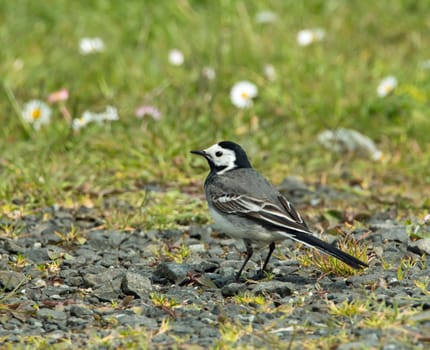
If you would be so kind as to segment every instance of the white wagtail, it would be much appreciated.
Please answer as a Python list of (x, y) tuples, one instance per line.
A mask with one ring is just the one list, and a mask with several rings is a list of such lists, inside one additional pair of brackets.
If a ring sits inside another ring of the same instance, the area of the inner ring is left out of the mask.
[(260, 246), (269, 245), (269, 251), (262, 268), (261, 273), (265, 270), (276, 243), (288, 238), (299, 242), (309, 247), (317, 249), (342, 261), (355, 269), (367, 267), (367, 264), (313, 235), (300, 215), (286, 198), (258, 172), (253, 169), (243, 148), (239, 145), (230, 141), (222, 141), (204, 150), (194, 150), (190, 152), (202, 156), (207, 160), (211, 170), (205, 181), (204, 188), (210, 212), (215, 222), (215, 227), (222, 232), (234, 238), (240, 238), (244, 240), (246, 248), (247, 256), (236, 276), (238, 281), (244, 268), (253, 254), (253, 245)]

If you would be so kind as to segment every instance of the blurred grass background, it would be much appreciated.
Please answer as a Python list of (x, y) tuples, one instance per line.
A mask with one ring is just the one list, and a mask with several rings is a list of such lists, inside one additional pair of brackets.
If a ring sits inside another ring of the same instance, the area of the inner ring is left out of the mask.
[[(68, 205), (88, 204), (93, 197), (103, 197), (103, 193), (139, 188), (154, 184), (167, 188), (182, 188), (196, 183), (200, 186), (207, 171), (206, 164), (190, 155), (189, 149), (206, 147), (222, 139), (230, 139), (242, 144), (248, 152), (254, 165), (277, 184), (288, 175), (299, 175), (309, 182), (325, 181), (342, 186), (357, 178), (366, 190), (376, 193), (405, 196), (411, 206), (421, 209), (429, 207), (430, 161), (430, 71), (421, 64), (430, 58), (430, 2), (409, 0), (351, 1), (330, 0), (288, 1), (105, 1), (45, 1), (16, 0), (0, 2), (0, 123), (0, 202), (3, 212), (19, 209), (25, 211), (53, 204)], [(101, 110), (111, 104), (119, 109), (120, 120), (109, 124), (92, 124), (75, 134), (54, 105), (51, 123), (38, 132), (23, 129), (19, 108), (30, 99), (45, 100), (50, 93), (63, 87), (69, 89), (70, 97), (66, 104), (74, 117), (80, 117), (84, 110)], [(372, 138), (384, 153), (384, 161), (376, 162), (345, 155), (330, 154), (317, 143), (316, 136), (320, 131), (339, 127), (353, 128)], [(259, 87), (259, 96), (250, 110), (238, 110), (229, 100), (230, 87), (239, 80), (250, 80)], [(306, 47), (299, 46), (296, 41), (297, 31), (306, 28), (321, 28), (327, 32), (324, 41)], [(81, 37), (101, 37), (106, 45), (106, 52), (85, 56), (79, 53), (78, 44)], [(387, 74), (396, 76), (400, 84), (393, 94), (383, 99), (376, 96), (376, 86)], [(155, 105), (164, 115), (161, 121), (136, 119), (134, 109), (143, 104)], [(180, 49), (186, 57), (183, 66), (173, 66), (168, 63), (168, 51), (174, 48)], [(277, 15), (278, 21), (264, 24), (256, 22), (256, 14), (268, 9)], [(278, 78), (272, 82), (264, 76), (263, 68), (267, 63), (274, 66)], [(211, 81), (204, 78), (201, 71), (207, 65), (215, 70), (216, 78)], [(178, 196), (171, 196), (157, 204), (177, 206)], [(258, 128), (251, 128), (251, 120), (258, 117)]]

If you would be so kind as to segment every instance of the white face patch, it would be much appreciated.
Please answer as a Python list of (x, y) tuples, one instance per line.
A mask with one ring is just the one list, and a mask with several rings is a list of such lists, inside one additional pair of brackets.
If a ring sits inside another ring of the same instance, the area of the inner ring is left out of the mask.
[(224, 173), (237, 167), (236, 162), (236, 156), (233, 150), (223, 148), (217, 144), (216, 144), (204, 150), (204, 151), (210, 158), (215, 167), (222, 167), (224, 168), (216, 173), (220, 175)]

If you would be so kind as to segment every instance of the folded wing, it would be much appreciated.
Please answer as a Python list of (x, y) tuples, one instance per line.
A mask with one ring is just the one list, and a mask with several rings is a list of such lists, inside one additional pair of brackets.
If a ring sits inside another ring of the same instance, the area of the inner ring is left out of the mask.
[(278, 196), (280, 205), (271, 202), (246, 195), (232, 194), (226, 194), (213, 198), (213, 204), (217, 210), (226, 214), (239, 215), (250, 219), (267, 229), (283, 233), (287, 239), (289, 238), (321, 251), (337, 258), (354, 268), (359, 268), (367, 265), (358, 259), (344, 252), (312, 235), (308, 227), (300, 215), (286, 198), (282, 196)]

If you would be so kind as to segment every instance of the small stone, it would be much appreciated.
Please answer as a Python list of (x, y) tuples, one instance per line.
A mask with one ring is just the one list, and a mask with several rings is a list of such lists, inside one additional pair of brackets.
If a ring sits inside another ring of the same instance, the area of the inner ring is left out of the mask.
[(243, 294), (247, 289), (247, 288), (246, 284), (233, 282), (222, 287), (221, 292), (224, 297), (230, 297), (239, 294)]
[(189, 245), (189, 248), (192, 252), (197, 253), (204, 253), (206, 250), (205, 244), (191, 244), (193, 245)]
[(4, 249), (8, 252), (13, 254), (22, 253), (23, 253), (25, 249), (13, 241), (14, 240), (6, 239), (3, 245), (3, 249)]
[(47, 262), (49, 262), (50, 259), (48, 253), (48, 249), (44, 248), (35, 248), (33, 249), (27, 250), (25, 253), (25, 257), (30, 260), (36, 264), (41, 264)]
[(122, 280), (124, 274), (124, 270), (120, 269), (116, 269), (104, 268), (100, 267), (98, 273), (89, 273), (83, 276), (84, 280), (88, 287), (99, 287), (104, 284), (112, 281), (116, 279), (120, 279)]
[(420, 255), (425, 254), (430, 255), (430, 238), (424, 238), (416, 241), (410, 242), (408, 249), (409, 250), (415, 253)]
[(42, 308), (37, 311), (37, 316), (39, 319), (55, 321), (62, 321), (67, 319), (67, 314), (63, 311), (59, 310), (55, 310), (47, 308)]
[(370, 229), (374, 231), (376, 235), (380, 235), (383, 241), (394, 241), (402, 243), (408, 243), (409, 237), (406, 226), (400, 225), (390, 220), (387, 220), (383, 222), (370, 223)]
[(416, 322), (429, 322), (430, 320), (430, 310), (426, 310), (428, 311), (421, 312), (412, 316), (411, 319), (412, 320)]
[(140, 298), (146, 297), (152, 289), (151, 281), (147, 278), (137, 273), (131, 272), (127, 272), (124, 276), (121, 285), (122, 289), (125, 294), (134, 295)]
[(130, 236), (123, 232), (113, 231), (115, 232), (110, 232), (108, 236), (109, 237), (108, 240), (112, 248), (119, 248), (122, 243), (127, 239), (130, 238), (128, 237)]
[(94, 289), (94, 294), (99, 300), (104, 301), (111, 301), (118, 298), (121, 294), (121, 279), (116, 279), (99, 287), (99, 288)]
[(0, 286), (6, 290), (7, 291), (13, 290), (14, 289), (18, 287), (21, 283), (25, 282), (26, 278), (26, 277), (23, 273), (11, 271), (0, 271)]
[(278, 190), (282, 193), (286, 195), (290, 200), (294, 200), (296, 202), (303, 200), (304, 197), (310, 193), (310, 191), (304, 182), (299, 178), (294, 176), (290, 176), (285, 178), (282, 183), (278, 186)]
[(143, 326), (151, 329), (155, 329), (158, 327), (157, 322), (157, 321), (148, 317), (143, 315), (139, 315), (131, 313), (121, 313), (123, 314), (119, 314), (115, 315), (116, 319), (117, 319), (119, 324), (123, 326), (131, 326), (129, 327)]
[(257, 284), (253, 291), (256, 294), (277, 294), (282, 298), (291, 295), (293, 290), (294, 290), (294, 284), (288, 282), (276, 281), (268, 281), (266, 282), (261, 282)]
[(82, 329), (86, 327), (89, 321), (85, 319), (72, 316), (73, 317), (68, 318), (67, 322), (67, 326), (73, 329)]
[(33, 288), (45, 288), (47, 285), (45, 281), (42, 279), (38, 278), (33, 281), (32, 289)]
[(70, 314), (73, 316), (80, 318), (84, 318), (92, 315), (93, 313), (93, 311), (87, 307), (83, 305), (71, 305), (70, 310)]
[(105, 301), (111, 301), (119, 297), (122, 293), (121, 288), (121, 284), (124, 274), (124, 269), (106, 269), (99, 267), (100, 270), (99, 273), (95, 273), (87, 274), (83, 276), (85, 282), (88, 287), (94, 288), (94, 295), (99, 299)]
[(170, 262), (168, 263), (161, 263), (154, 272), (154, 276), (157, 278), (166, 279), (175, 283), (179, 283), (183, 281), (186, 277), (188, 272), (192, 271), (191, 265), (185, 264), (181, 264)]

